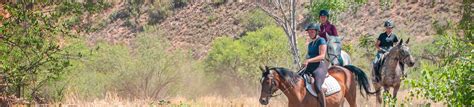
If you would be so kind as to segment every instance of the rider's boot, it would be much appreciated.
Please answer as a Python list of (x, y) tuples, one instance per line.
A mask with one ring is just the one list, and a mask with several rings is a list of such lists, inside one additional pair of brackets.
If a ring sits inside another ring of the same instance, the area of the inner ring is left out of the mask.
[(318, 93), (318, 99), (320, 103), (320, 107), (326, 107), (326, 101), (324, 93), (325, 93), (325, 89), (321, 89)]

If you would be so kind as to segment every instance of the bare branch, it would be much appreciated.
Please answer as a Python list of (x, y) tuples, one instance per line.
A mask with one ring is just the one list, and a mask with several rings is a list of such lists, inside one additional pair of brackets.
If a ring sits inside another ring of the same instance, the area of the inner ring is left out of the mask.
[[(272, 11), (265, 7), (261, 4), (259, 3), (258, 7), (259, 7), (276, 21), (278, 25), (280, 25), (284, 30), (288, 38), (288, 43), (292, 54), (295, 67), (299, 67), (300, 63), (299, 54), (297, 46), (296, 35), (296, 17), (295, 19), (296, 13), (296, 0), (284, 1), (286, 0), (276, 0), (272, 3), (275, 7), (273, 8), (277, 8)], [(281, 14), (281, 16), (280, 17), (277, 13)]]
[(287, 23), (289, 22), (289, 20), (286, 16), (285, 11), (283, 9), (282, 4), (280, 0), (278, 0), (279, 4), (278, 2), (278, 6), (277, 6), (279, 10), (282, 15), (284, 22)]
[(259, 8), (263, 10), (266, 14), (273, 18), (277, 23), (277, 24), (282, 25), (284, 24), (283, 21), (284, 20), (275, 15), (270, 12), (272, 11), (270, 11), (264, 7), (262, 6), (258, 6)]

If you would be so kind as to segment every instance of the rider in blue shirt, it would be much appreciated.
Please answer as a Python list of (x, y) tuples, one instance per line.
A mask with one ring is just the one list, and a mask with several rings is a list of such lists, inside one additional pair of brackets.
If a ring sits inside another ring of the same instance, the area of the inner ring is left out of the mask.
[(311, 23), (304, 29), (307, 31), (308, 35), (311, 40), (307, 45), (308, 45), (308, 52), (304, 64), (306, 68), (304, 72), (307, 73), (312, 74), (315, 80), (317, 92), (318, 94), (318, 99), (321, 104), (322, 107), (325, 107), (326, 103), (325, 100), (325, 96), (323, 92), (321, 87), (327, 74), (328, 65), (324, 62), (327, 46), (326, 40), (323, 38), (317, 35), (320, 30), (320, 26), (319, 24)]

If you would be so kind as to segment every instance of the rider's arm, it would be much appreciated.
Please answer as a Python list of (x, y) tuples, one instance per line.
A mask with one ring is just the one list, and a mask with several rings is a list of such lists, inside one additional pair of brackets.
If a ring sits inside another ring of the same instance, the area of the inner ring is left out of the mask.
[(334, 36), (338, 36), (338, 33), (336, 27), (333, 25), (332, 24), (331, 30), (333, 34), (331, 35)]
[(375, 44), (376, 49), (378, 52), (381, 48), (380, 47), (380, 40), (377, 40)]
[(319, 48), (319, 53), (321, 53), (317, 56), (313, 58), (309, 59), (308, 58), (308, 62), (319, 62), (323, 60), (324, 60), (324, 59), (326, 55), (326, 53), (327, 45), (320, 45)]
[(376, 41), (375, 46), (377, 51), (380, 51), (381, 49), (380, 45), (381, 41), (383, 38), (384, 33), (383, 33), (379, 35)]

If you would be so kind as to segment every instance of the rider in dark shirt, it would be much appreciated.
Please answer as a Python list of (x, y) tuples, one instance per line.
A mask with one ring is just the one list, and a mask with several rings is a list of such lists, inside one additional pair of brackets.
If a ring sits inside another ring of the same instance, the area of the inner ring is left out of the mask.
[[(392, 21), (390, 20), (388, 20), (384, 22), (384, 27), (386, 28), (385, 32), (381, 33), (377, 39), (375, 46), (376, 46), (377, 52), (376, 56), (374, 60), (373, 65), (375, 72), (378, 72), (375, 74), (380, 74), (379, 71), (379, 67), (380, 67), (378, 63), (380, 59), (381, 56), (385, 53), (389, 51), (394, 45), (394, 44), (398, 42), (398, 38), (392, 31), (392, 30), (394, 27), (394, 25)], [(380, 75), (375, 75), (378, 76)]]
[(327, 10), (321, 10), (319, 14), (321, 24), (320, 28), (322, 30), (319, 32), (319, 36), (323, 38), (327, 41), (329, 39), (327, 39), (328, 37), (326, 36), (338, 36), (337, 30), (335, 26), (333, 25), (328, 21), (329, 13)]

